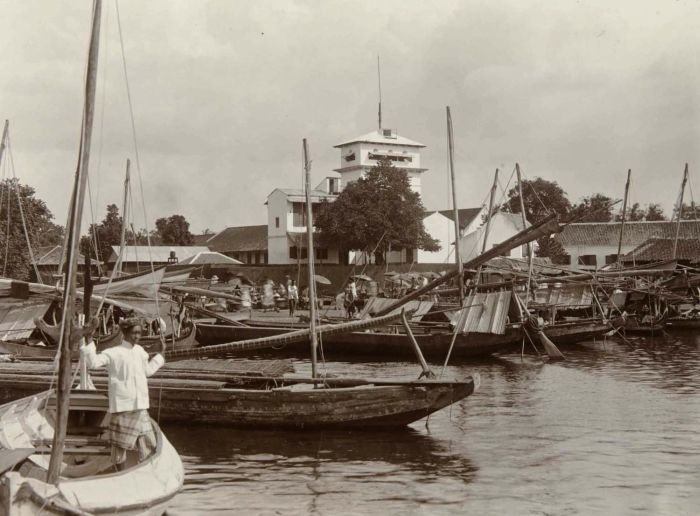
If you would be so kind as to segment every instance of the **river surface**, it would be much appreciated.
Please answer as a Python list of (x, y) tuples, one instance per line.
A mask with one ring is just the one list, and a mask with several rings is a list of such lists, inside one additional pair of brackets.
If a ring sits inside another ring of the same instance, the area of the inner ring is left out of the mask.
[[(198, 426), (164, 425), (165, 431), (182, 456), (186, 471), (186, 484), (167, 514), (175, 515), (262, 514), (380, 514), (568, 515), (579, 514), (623, 515), (627, 514), (700, 515), (700, 336), (687, 333), (662, 338), (591, 342), (562, 348), (567, 361), (547, 364), (533, 355), (507, 355), (477, 363), (455, 363), (447, 368), (447, 375), (460, 376), (479, 371), (482, 381), (480, 391), (456, 404), (408, 427), (405, 431), (379, 432), (254, 431)], [(417, 377), (419, 366), (411, 362), (363, 362), (326, 362), (328, 372), (365, 377)], [(297, 361), (297, 372), (309, 371), (309, 363)]]

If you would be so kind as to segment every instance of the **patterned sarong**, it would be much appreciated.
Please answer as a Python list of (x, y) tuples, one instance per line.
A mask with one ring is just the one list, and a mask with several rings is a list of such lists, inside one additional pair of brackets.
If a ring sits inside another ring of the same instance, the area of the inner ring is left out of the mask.
[(156, 439), (152, 424), (147, 410), (135, 410), (137, 411), (120, 412), (111, 414), (109, 431), (112, 448), (112, 456), (113, 460), (117, 465), (126, 459), (126, 451), (138, 449), (139, 453), (139, 460), (144, 460), (148, 455), (150, 451), (156, 447)]

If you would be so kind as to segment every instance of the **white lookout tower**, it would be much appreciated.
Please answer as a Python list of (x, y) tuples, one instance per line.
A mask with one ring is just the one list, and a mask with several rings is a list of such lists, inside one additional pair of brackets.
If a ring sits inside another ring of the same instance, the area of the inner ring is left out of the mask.
[(341, 185), (343, 186), (363, 176), (382, 159), (388, 158), (394, 166), (407, 172), (412, 190), (421, 195), (421, 174), (427, 170), (420, 167), (420, 149), (425, 147), (425, 145), (397, 135), (396, 131), (389, 129), (380, 129), (339, 144), (333, 147), (340, 149), (341, 167), (333, 170), (341, 175)]

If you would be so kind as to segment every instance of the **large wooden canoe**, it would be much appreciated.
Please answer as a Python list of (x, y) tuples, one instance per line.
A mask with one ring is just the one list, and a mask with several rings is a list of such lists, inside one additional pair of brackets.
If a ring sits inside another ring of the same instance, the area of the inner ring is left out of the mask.
[[(366, 429), (399, 427), (407, 425), (470, 395), (480, 386), (478, 373), (461, 381), (420, 380), (415, 381), (332, 378), (321, 379), (253, 376), (237, 376), (224, 381), (194, 381), (153, 378), (149, 379), (151, 414), (158, 414), (161, 421), (169, 421), (267, 428), (299, 428)], [(0, 400), (10, 399), (40, 391), (50, 383), (50, 376), (21, 374), (16, 375), (4, 374), (0, 378)], [(93, 381), (99, 390), (107, 390), (107, 379), (103, 376), (94, 376)]]
[[(400, 357), (413, 356), (413, 351), (409, 344), (406, 333), (399, 327), (372, 331), (354, 332), (323, 337), (322, 342), (325, 353), (335, 353), (339, 355), (352, 355)], [(485, 356), (508, 349), (522, 342), (524, 335), (519, 324), (508, 324), (504, 335), (479, 333), (459, 334), (456, 338), (452, 354), (453, 358), (472, 358)], [(240, 326), (217, 323), (205, 323), (199, 322), (197, 339), (201, 346), (271, 336), (298, 329), (299, 326), (272, 325), (260, 326)], [(608, 332), (613, 327), (597, 318), (557, 323), (546, 327), (544, 332), (555, 344), (565, 344), (590, 339)], [(412, 330), (422, 352), (426, 357), (444, 359), (453, 339), (452, 331), (429, 325), (412, 325)], [(287, 353), (304, 353), (308, 347), (304, 343), (286, 345), (283, 351)]]
[(0, 406), (0, 461), (3, 465), (0, 478), (0, 514), (19, 516), (42, 514), (106, 514), (127, 515), (146, 514), (150, 515), (163, 514), (169, 503), (183, 485), (184, 471), (179, 455), (156, 424), (152, 421), (157, 442), (156, 451), (141, 463), (129, 464), (125, 470), (115, 472), (111, 463), (110, 446), (106, 439), (107, 411), (108, 402), (105, 394), (94, 391), (77, 391), (72, 394), (70, 422), (64, 452), (64, 459), (57, 485), (45, 482), (53, 430), (53, 414), (55, 399), (53, 391), (44, 392)]

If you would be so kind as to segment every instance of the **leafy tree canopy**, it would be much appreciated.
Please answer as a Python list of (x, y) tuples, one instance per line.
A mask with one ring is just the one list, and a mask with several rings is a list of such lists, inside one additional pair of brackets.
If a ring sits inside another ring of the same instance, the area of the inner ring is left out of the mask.
[[(666, 220), (663, 209), (658, 203), (651, 203), (646, 206), (646, 209), (643, 209), (640, 204), (635, 202), (630, 206), (627, 209), (625, 220), (628, 221), (661, 221)], [(615, 218), (616, 221), (621, 221), (621, 215), (617, 215)]]
[(601, 193), (597, 193), (592, 195), (585, 197), (578, 203), (573, 206), (569, 214), (569, 220), (576, 222), (611, 222), (613, 219), (613, 205), (616, 201), (609, 197)]
[(411, 249), (416, 248), (434, 252), (440, 249), (439, 243), (426, 232), (423, 223), (425, 210), (419, 195), (411, 190), (407, 174), (402, 170), (395, 168), (389, 160), (382, 160), (363, 177), (347, 185), (334, 202), (322, 203), (314, 224), (318, 231), (321, 244), (337, 246), (344, 251), (355, 250), (369, 252), (375, 251), (375, 255), (381, 263), (387, 250)]
[(189, 230), (189, 225), (184, 216), (176, 214), (166, 218), (160, 218), (156, 220), (156, 228), (162, 244), (169, 245), (192, 245), (194, 241), (194, 237)]
[(53, 221), (53, 216), (44, 201), (35, 197), (35, 189), (29, 186), (21, 184), (15, 179), (3, 179), (0, 183), (0, 258), (2, 265), (1, 272), (3, 276), (27, 281), (35, 279), (20, 211), (19, 197), (25, 220), (30, 243), (37, 259), (36, 252), (37, 247), (47, 245), (56, 245), (62, 243), (63, 235), (63, 227), (56, 225)]
[[(562, 219), (567, 218), (572, 207), (565, 191), (560, 187), (556, 181), (549, 181), (538, 177), (533, 180), (523, 180), (522, 188), (526, 219), (531, 223), (535, 223), (541, 220), (554, 211)], [(559, 242), (549, 237), (543, 237), (537, 240), (537, 256), (544, 257), (550, 257), (554, 263), (566, 263), (566, 253)], [(521, 213), (519, 188), (515, 186), (508, 192), (506, 201), (503, 207), (504, 211), (512, 213)]]
[[(553, 212), (563, 218), (567, 216), (571, 208), (571, 204), (567, 197), (566, 192), (560, 187), (556, 181), (549, 181), (538, 177), (533, 180), (524, 179), (522, 187), (526, 218), (531, 223), (535, 223), (541, 220)], [(508, 192), (506, 201), (503, 210), (512, 213), (521, 213), (519, 189), (516, 185)]]

